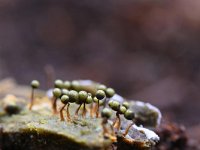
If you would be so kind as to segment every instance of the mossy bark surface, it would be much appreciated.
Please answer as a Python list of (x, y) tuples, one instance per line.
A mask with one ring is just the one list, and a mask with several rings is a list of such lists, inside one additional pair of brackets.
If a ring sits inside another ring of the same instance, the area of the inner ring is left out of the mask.
[(74, 119), (70, 122), (64, 121), (60, 121), (59, 115), (52, 115), (50, 111), (48, 114), (48, 109), (44, 111), (31, 111), (25, 110), (18, 114), (10, 116), (6, 114), (0, 116), (0, 123), (3, 130), (1, 134), (2, 138), (1, 142), (3, 149), (12, 149), (10, 148), (19, 149), (62, 149), (70, 149), (74, 150), (85, 149), (94, 149), (96, 150), (101, 149), (105, 149), (110, 146), (112, 142), (108, 139), (104, 139), (102, 132), (102, 128), (101, 124), (102, 120), (101, 118), (81, 118), (81, 117)]

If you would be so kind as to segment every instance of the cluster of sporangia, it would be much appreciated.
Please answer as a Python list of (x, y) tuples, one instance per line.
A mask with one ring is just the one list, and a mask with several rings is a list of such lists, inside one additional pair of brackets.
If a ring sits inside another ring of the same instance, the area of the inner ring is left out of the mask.
[[(93, 118), (94, 114), (96, 114), (96, 118), (99, 118), (100, 115), (99, 112), (101, 106), (103, 107), (101, 112), (101, 116), (103, 119), (102, 126), (103, 124), (103, 133), (104, 135), (108, 133), (108, 129), (104, 126), (108, 123), (108, 119), (112, 116), (112, 111), (116, 111), (116, 118), (111, 126), (112, 132), (113, 130), (112, 134), (114, 134), (114, 130), (119, 131), (121, 126), (121, 122), (120, 115), (124, 115), (124, 117), (128, 120), (132, 120), (132, 122), (127, 128), (124, 134), (124, 136), (126, 136), (130, 128), (134, 123), (134, 113), (129, 108), (129, 103), (124, 101), (121, 105), (118, 101), (112, 99), (115, 93), (115, 90), (111, 88), (108, 88), (104, 85), (100, 84), (97, 88), (95, 95), (93, 95), (84, 90), (80, 90), (80, 85), (79, 81), (74, 80), (73, 82), (67, 81), (63, 82), (62, 80), (55, 80), (54, 85), (52, 102), (52, 106), (53, 114), (57, 114), (58, 113), (57, 106), (57, 100), (60, 99), (63, 105), (59, 111), (60, 116), (60, 120), (62, 121), (66, 120), (64, 118), (63, 112), (65, 108), (66, 107), (67, 107), (66, 114), (66, 119), (69, 123), (71, 120), (69, 109), (71, 103), (75, 103), (79, 106), (75, 112), (74, 118), (77, 118), (81, 106), (83, 106), (82, 117), (85, 118), (86, 116), (87, 110), (86, 105), (90, 105), (89, 109), (90, 113), (90, 117)], [(29, 110), (31, 110), (33, 105), (34, 97), (34, 89), (38, 88), (40, 84), (38, 80), (33, 80), (31, 83), (32, 90), (31, 95), (31, 100)], [(107, 104), (111, 108), (106, 108)]]

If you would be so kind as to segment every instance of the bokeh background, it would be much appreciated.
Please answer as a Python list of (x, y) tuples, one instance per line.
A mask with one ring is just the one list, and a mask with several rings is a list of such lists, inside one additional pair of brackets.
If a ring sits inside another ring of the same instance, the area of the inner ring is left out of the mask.
[(164, 115), (170, 119), (186, 126), (191, 132), (195, 131), (199, 132), (200, 114), (200, 9), (200, 0), (195, 0), (191, 1), (185, 0), (122, 0), (82, 0), (78, 1), (70, 0), (0, 0), (0, 80), (9, 77), (13, 77), (21, 84), (28, 84), (33, 79), (38, 79), (42, 82), (43, 88), (46, 88), (45, 83), (46, 79), (45, 68), (49, 68), (55, 71), (55, 78), (68, 79), (68, 80), (79, 79), (89, 79), (101, 82), (113, 87), (120, 94), (130, 99), (137, 99), (152, 103), (160, 108)]

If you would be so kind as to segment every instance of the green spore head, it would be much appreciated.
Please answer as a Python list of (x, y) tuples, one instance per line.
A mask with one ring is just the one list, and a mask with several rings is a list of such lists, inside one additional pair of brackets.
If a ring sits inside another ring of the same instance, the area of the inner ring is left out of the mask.
[(63, 104), (67, 104), (69, 101), (69, 96), (68, 95), (64, 95), (61, 97), (61, 101)]
[(93, 99), (93, 102), (98, 103), (99, 101), (99, 105), (102, 106), (104, 104), (104, 100), (98, 100), (95, 96)]
[(86, 100), (86, 104), (90, 104), (94, 101), (93, 100), (91, 93), (88, 93), (88, 96)]
[(104, 101), (106, 100), (100, 100), (99, 103), (100, 106), (103, 106), (104, 105)]
[(101, 84), (99, 85), (98, 85), (97, 89), (100, 90), (106, 91), (107, 87), (105, 85)]
[(80, 85), (79, 81), (75, 80), (74, 79), (71, 83), (71, 88), (74, 90), (79, 91), (80, 89)]
[(68, 95), (69, 94), (69, 90), (65, 89), (62, 89), (62, 95)]
[(124, 114), (126, 111), (127, 110), (126, 107), (122, 106), (120, 106), (119, 111), (120, 114)]
[(61, 89), (57, 88), (55, 88), (54, 87), (53, 92), (54, 97), (59, 98), (62, 94), (62, 93)]
[(126, 109), (128, 109), (130, 104), (126, 101), (122, 103), (122, 106), (126, 107)]
[(95, 97), (94, 96), (93, 101), (96, 103), (98, 103), (98, 99)]
[(56, 81), (55, 79), (54, 86), (56, 88), (61, 88), (59, 89), (63, 88), (63, 81), (59, 79), (57, 79)]
[(107, 88), (106, 91), (106, 96), (109, 98), (113, 97), (115, 93), (115, 90), (112, 88)]
[(130, 110), (128, 110), (124, 113), (124, 117), (128, 120), (133, 120), (135, 116), (134, 112)]
[(112, 100), (113, 101), (109, 101), (108, 106), (109, 104), (109, 107), (115, 111), (119, 111), (120, 107), (120, 103), (118, 101)]
[(96, 93), (96, 98), (99, 100), (101, 100), (105, 98), (106, 96), (105, 92), (102, 90), (98, 90)]
[(65, 89), (62, 89), (62, 95), (68, 95), (69, 94), (69, 90)]
[(112, 111), (108, 108), (104, 108), (101, 112), (101, 116), (104, 118), (105, 118), (109, 119), (112, 115)]
[(69, 91), (69, 95), (68, 93), (69, 98), (69, 102), (73, 103), (74, 102), (78, 101), (79, 99), (79, 95), (77, 91), (73, 90)]
[(81, 91), (77, 94), (79, 94), (79, 100), (84, 103), (86, 100), (88, 96), (88, 93), (85, 91)]
[(39, 87), (40, 85), (39, 81), (37, 80), (32, 80), (31, 85), (32, 88), (35, 89)]
[(71, 85), (71, 82), (69, 81), (64, 81), (63, 86), (64, 89), (70, 89)]
[(108, 101), (108, 105), (111, 109), (111, 107), (113, 100), (109, 100), (111, 101)]

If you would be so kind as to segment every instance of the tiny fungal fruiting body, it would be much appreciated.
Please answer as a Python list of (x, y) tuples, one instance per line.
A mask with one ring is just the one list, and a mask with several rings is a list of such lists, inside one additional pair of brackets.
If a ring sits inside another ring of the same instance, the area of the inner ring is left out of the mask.
[(67, 105), (67, 120), (70, 121), (71, 121), (71, 119), (69, 111), (70, 103), (74, 103), (79, 100), (79, 96), (78, 92), (74, 90), (70, 90), (68, 95), (69, 97), (69, 103)]
[(110, 101), (109, 102), (109, 106), (112, 110), (116, 111), (116, 118), (114, 122), (113, 123), (113, 127), (114, 127), (118, 130), (119, 130), (121, 125), (121, 121), (120, 114), (124, 114), (126, 111), (127, 110), (126, 107), (122, 106), (124, 105), (119, 105), (121, 104), (117, 101), (114, 100)]
[(52, 105), (53, 113), (56, 114), (57, 112), (57, 99), (60, 98), (61, 94), (62, 96), (62, 92), (61, 89), (57, 88), (54, 88), (53, 91), (53, 98)]
[(106, 96), (105, 92), (103, 90), (99, 90), (96, 92), (97, 104), (96, 117), (97, 119), (99, 117), (99, 113), (100, 101), (102, 101)]
[[(92, 94), (90, 93), (88, 93), (88, 96), (86, 100), (85, 99), (85, 104), (89, 104), (91, 104), (92, 106), (93, 101)], [(85, 117), (87, 110), (85, 107), (85, 105), (84, 106), (83, 116)], [(90, 110), (90, 112), (91, 112), (91, 111)]]
[(60, 120), (63, 121), (64, 121), (63, 111), (67, 104), (68, 104), (69, 100), (69, 96), (67, 95), (63, 95), (61, 98), (61, 102), (64, 104), (62, 108), (60, 110)]
[(71, 85), (71, 82), (66, 80), (65, 82), (64, 80), (63, 87), (65, 89), (70, 89)]
[(57, 79), (56, 81), (55, 79), (54, 86), (55, 88), (59, 88), (62, 89), (64, 85), (63, 81), (59, 79)]
[(79, 99), (80, 103), (84, 104), (83, 105), (83, 109), (82, 116), (85, 117), (86, 111), (86, 105), (85, 107), (86, 103), (86, 99), (88, 98), (88, 93), (85, 91), (80, 91), (79, 94)]
[(124, 117), (128, 120), (131, 120), (132, 122), (126, 129), (124, 135), (125, 137), (127, 135), (129, 130), (132, 126), (133, 124), (134, 126), (134, 121), (135, 115), (133, 111), (129, 110), (128, 110), (124, 113)]
[(31, 85), (32, 89), (31, 94), (31, 101), (29, 106), (29, 110), (31, 110), (34, 102), (34, 90), (38, 88), (40, 85), (39, 81), (35, 80), (32, 80)]
[(101, 115), (103, 119), (102, 123), (103, 131), (103, 135), (106, 136), (107, 136), (107, 133), (109, 136), (109, 131), (106, 127), (107, 122), (108, 124), (108, 119), (111, 117), (112, 113), (112, 111), (110, 109), (106, 108), (105, 108), (101, 111)]

